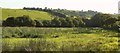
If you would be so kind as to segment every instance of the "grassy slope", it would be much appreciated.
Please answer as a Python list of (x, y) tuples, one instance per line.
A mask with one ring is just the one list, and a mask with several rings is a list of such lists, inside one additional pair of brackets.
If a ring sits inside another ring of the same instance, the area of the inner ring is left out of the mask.
[(2, 9), (2, 19), (4, 20), (10, 16), (14, 16), (15, 17), (19, 16), (28, 15), (33, 19), (42, 20), (50, 20), (52, 18), (50, 14), (46, 12), (40, 11), (29, 10), (15, 9)]

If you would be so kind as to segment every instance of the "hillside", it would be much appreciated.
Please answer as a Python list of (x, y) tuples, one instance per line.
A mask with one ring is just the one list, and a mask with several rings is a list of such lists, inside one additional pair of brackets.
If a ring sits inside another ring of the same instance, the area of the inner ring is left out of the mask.
[(43, 20), (50, 20), (52, 18), (51, 14), (47, 13), (49, 12), (37, 11), (33, 10), (29, 10), (15, 9), (2, 9), (2, 19), (4, 20), (9, 17), (11, 16), (16, 17), (26, 15), (30, 16), (32, 19)]
[(100, 12), (99, 12), (91, 10), (86, 11), (80, 10), (82, 11), (76, 10), (71, 10), (63, 9), (57, 8), (59, 9), (54, 9), (46, 7), (43, 9), (44, 8), (39, 8), (31, 7), (33, 8), (29, 7), (25, 7), (22, 9), (29, 10), (35, 10), (48, 12), (55, 16), (62, 17), (67, 17), (65, 16), (69, 17), (71, 16), (75, 16), (79, 17), (77, 16), (89, 18), (93, 16), (98, 13), (102, 13)]
[(82, 11), (84, 10), (80, 11), (71, 10), (61, 9), (55, 9), (51, 11), (56, 12), (63, 14), (71, 16), (76, 16), (87, 17), (91, 17), (98, 13), (101, 13), (99, 12), (90, 10), (86, 11)]

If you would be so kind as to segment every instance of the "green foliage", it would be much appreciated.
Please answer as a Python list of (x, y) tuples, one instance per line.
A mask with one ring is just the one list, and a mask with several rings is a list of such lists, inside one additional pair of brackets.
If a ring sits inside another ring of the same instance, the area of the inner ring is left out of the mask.
[(116, 23), (120, 28), (120, 21), (117, 21)]
[(93, 25), (91, 26), (97, 27), (101, 27), (106, 29), (110, 29), (118, 31), (119, 29), (117, 28), (119, 28), (117, 24), (116, 23), (118, 19), (119, 18), (117, 18), (114, 16), (110, 14), (105, 14), (99, 13), (97, 14), (91, 18), (91, 21)]
[(9, 17), (5, 20), (7, 21), (3, 21), (3, 26), (11, 26), (11, 27), (15, 26), (16, 22), (15, 24), (16, 21), (14, 17)]
[(69, 17), (73, 16), (77, 16), (80, 17), (78, 16), (85, 17), (91, 17), (100, 12), (90, 10), (86, 11), (82, 11), (84, 10), (80, 11), (71, 10), (61, 9), (54, 9), (50, 11), (55, 12), (56, 12), (69, 16)]
[(97, 14), (90, 19), (83, 18), (79, 17), (75, 18), (69, 17), (64, 18), (56, 17), (54, 19), (50, 20), (44, 20), (39, 22), (38, 20), (33, 20), (29, 18), (31, 17), (27, 16), (20, 16), (16, 18), (12, 17), (10, 17), (4, 21), (3, 22), (3, 26), (8, 26), (12, 27), (17, 26), (30, 26), (35, 27), (33, 26), (40, 27), (101, 27), (106, 29), (110, 29), (118, 31), (119, 30), (118, 27), (119, 27), (118, 22), (119, 21), (118, 18), (117, 18), (110, 14), (105, 14), (99, 13)]
[(42, 22), (44, 27), (50, 27), (51, 25), (51, 21), (47, 20), (45, 20)]
[(35, 26), (35, 21), (32, 20), (32, 18), (31, 20), (29, 16), (23, 15), (25, 16), (18, 17), (16, 18), (16, 22), (17, 24), (15, 25), (20, 26)]
[(54, 18), (51, 22), (52, 26), (55, 27), (61, 27), (61, 20), (60, 22), (59, 18)]
[(74, 27), (75, 26), (73, 22), (73, 18), (67, 17), (66, 19), (68, 27)]
[(115, 19), (112, 15), (108, 14), (105, 14), (99, 13), (97, 14), (91, 18), (91, 21), (96, 25), (94, 26), (99, 26), (100, 27), (105, 25), (109, 25), (115, 23), (116, 21), (116, 17)]
[(78, 17), (78, 18), (73, 19), (76, 20), (76, 23), (74, 23), (76, 26), (83, 27), (85, 26), (85, 23), (83, 19)]
[(19, 26), (30, 26), (28, 27), (32, 26), (35, 26), (36, 24), (34, 20), (33, 22), (32, 18), (31, 20), (29, 16), (23, 15), (25, 16), (16, 17), (18, 18), (11, 17), (7, 18), (3, 23), (3, 26), (9, 26), (13, 27), (17, 26), (21, 27)]
[(59, 20), (61, 23), (61, 27), (67, 27), (68, 26), (67, 23), (66, 19), (62, 18), (59, 18)]
[(41, 21), (35, 20), (36, 23), (36, 27), (42, 27), (43, 25), (43, 23)]
[(80, 26), (79, 25), (79, 21), (75, 19), (73, 19), (73, 23), (75, 26), (76, 27)]

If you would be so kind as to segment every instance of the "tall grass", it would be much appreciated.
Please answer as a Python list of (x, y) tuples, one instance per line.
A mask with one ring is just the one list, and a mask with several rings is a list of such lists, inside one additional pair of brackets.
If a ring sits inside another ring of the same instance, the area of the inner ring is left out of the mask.
[(98, 34), (102, 36), (118, 36), (118, 33), (113, 31), (106, 30), (99, 28), (98, 29), (92, 28), (42, 28), (28, 27), (5, 27), (1, 28), (3, 29), (3, 38), (9, 37), (7, 38), (13, 37), (22, 38), (20, 37), (25, 38), (23, 37), (27, 38), (25, 37), (31, 38), (29, 37), (34, 38), (32, 37), (37, 38), (37, 37), (41, 38), (55, 36), (64, 36), (68, 34), (69, 35), (73, 35), (73, 36), (77, 35), (90, 34)]
[(93, 39), (92, 37), (92, 40), (84, 40), (80, 38), (68, 39), (63, 39), (59, 38), (55, 39), (41, 39), (39, 38), (35, 39), (33, 38), (34, 39), (26, 38), (28, 39), (22, 38), (15, 38), (3, 39), (4, 43), (3, 41), (3, 51), (117, 51), (118, 49), (118, 44), (117, 40), (119, 39), (115, 38), (106, 38), (102, 37), (104, 38), (99, 38)]
[[(117, 51), (118, 49), (118, 38), (115, 36), (118, 36), (118, 33), (113, 31), (106, 30), (99, 28), (36, 28), (20, 27), (3, 27), (3, 37), (7, 36), (11, 36), (8, 38), (3, 38), (3, 51)], [(30, 37), (26, 38), (20, 38), (20, 36), (27, 36), (28, 34), (33, 36), (37, 35), (41, 37), (33, 38)], [(13, 38), (13, 35), (17, 35), (15, 36)], [(16, 38), (17, 37), (19, 38)]]

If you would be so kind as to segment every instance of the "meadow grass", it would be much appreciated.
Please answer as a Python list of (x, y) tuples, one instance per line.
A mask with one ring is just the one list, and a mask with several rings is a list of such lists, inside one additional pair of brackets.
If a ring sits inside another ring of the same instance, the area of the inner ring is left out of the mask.
[(19, 32), (21, 32), (23, 36), (24, 35), (29, 34), (42, 36), (39, 38), (18, 38), (20, 37), (16, 38), (13, 37), (9, 38), (3, 38), (3, 51), (117, 51), (118, 49), (118, 37), (115, 36), (118, 36), (118, 32), (107, 30), (105, 30), (101, 28), (37, 28), (21, 27), (3, 27), (3, 36), (7, 36), (6, 35), (10, 36), (14, 34), (19, 35), (17, 36), (21, 36), (19, 34)]

